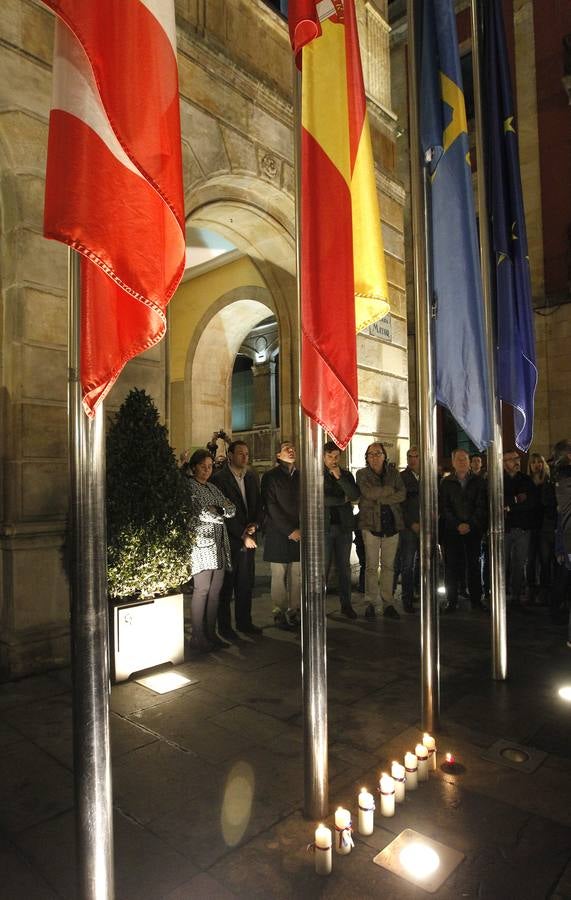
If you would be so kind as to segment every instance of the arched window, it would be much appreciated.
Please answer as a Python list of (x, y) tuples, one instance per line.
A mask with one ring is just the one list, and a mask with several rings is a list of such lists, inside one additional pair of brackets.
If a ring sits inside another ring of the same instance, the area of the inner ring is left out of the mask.
[(253, 377), (252, 369), (253, 361), (247, 356), (238, 353), (234, 362), (232, 377), (232, 432), (245, 431), (251, 429), (253, 424), (254, 404)]

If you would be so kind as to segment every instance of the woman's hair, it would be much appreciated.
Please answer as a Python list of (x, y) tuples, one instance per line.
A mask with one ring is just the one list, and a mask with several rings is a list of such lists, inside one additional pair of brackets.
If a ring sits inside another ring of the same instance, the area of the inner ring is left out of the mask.
[(206, 459), (212, 459), (211, 455), (208, 450), (204, 449), (198, 449), (193, 452), (188, 462), (188, 465), (192, 472), (194, 472), (195, 467)]
[(533, 462), (540, 461), (542, 464), (542, 474), (540, 480), (542, 482), (549, 479), (550, 475), (549, 467), (544, 457), (540, 453), (536, 452), (530, 452), (528, 459), (528, 474), (533, 478), (533, 473), (531, 473), (531, 463)]

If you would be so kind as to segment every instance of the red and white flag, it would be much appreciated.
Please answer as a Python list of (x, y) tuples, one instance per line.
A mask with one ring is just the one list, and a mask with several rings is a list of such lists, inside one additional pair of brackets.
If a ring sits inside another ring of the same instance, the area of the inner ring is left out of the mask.
[(50, 119), (44, 225), (44, 236), (66, 243), (82, 254), (81, 377), (84, 407), (91, 416), (130, 358), (158, 343), (166, 331), (166, 307), (182, 277), (185, 263), (185, 237), (174, 0), (43, 0), (57, 14), (54, 53), (53, 98)]

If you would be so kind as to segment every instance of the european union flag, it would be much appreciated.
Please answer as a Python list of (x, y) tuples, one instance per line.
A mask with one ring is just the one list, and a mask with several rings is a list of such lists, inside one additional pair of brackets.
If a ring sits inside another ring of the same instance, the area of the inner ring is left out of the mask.
[(490, 0), (485, 5), (484, 27), (485, 51), (487, 144), (492, 270), (495, 274), (498, 391), (501, 398), (513, 406), (516, 443), (521, 450), (528, 450), (532, 439), (534, 396), (537, 383), (537, 377), (530, 273), (516, 133), (509, 66), (500, 0)]
[(422, 9), (420, 88), (420, 115), (421, 145), (429, 175), (429, 209), (432, 286), (436, 308), (435, 329), (436, 401), (448, 408), (456, 421), (481, 450), (492, 441), (491, 405), (487, 369), (480, 267), (465, 108), (453, 0), (423, 0)]

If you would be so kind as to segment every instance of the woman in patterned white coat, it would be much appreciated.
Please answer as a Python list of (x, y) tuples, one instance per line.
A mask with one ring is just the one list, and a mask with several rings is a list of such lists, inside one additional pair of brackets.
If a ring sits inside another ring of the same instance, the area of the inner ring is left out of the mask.
[(213, 464), (210, 454), (205, 450), (197, 450), (192, 455), (187, 466), (190, 470), (191, 526), (195, 536), (192, 554), (192, 573), (194, 585), (191, 607), (192, 637), (190, 643), (191, 648), (203, 651), (229, 646), (216, 635), (215, 627), (220, 591), (223, 582), (225, 569), (231, 569), (230, 546), (224, 519), (235, 516), (235, 506), (221, 492), (217, 487), (209, 482)]

